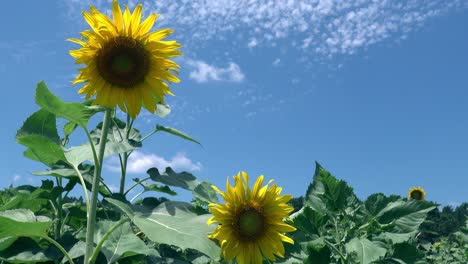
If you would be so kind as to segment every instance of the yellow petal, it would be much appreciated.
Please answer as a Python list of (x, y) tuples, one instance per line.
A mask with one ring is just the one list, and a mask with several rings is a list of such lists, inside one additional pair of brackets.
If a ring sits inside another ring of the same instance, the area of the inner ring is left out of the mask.
[(119, 33), (123, 31), (124, 23), (123, 17), (122, 16), (122, 12), (119, 5), (117, 0), (113, 0), (112, 10), (114, 23)]

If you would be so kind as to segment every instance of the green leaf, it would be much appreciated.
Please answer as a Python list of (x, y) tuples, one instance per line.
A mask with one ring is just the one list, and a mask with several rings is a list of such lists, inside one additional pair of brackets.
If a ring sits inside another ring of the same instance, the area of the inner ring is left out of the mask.
[(163, 131), (168, 133), (182, 138), (196, 143), (200, 145), (202, 144), (196, 140), (195, 139), (180, 131), (170, 127), (160, 126), (162, 125), (157, 125), (156, 127), (156, 131)]
[(123, 202), (116, 199), (110, 198), (105, 198), (105, 202), (106, 201), (110, 203), (120, 210), (121, 212), (125, 214), (131, 219), (132, 219), (135, 217), (135, 213), (132, 208), (130, 204), (127, 204)]
[(356, 252), (358, 257), (358, 263), (363, 264), (367, 264), (377, 260), (380, 258), (385, 256), (387, 250), (382, 244), (377, 242), (373, 242), (365, 238), (359, 238), (355, 237), (345, 244), (345, 246), (347, 253)]
[(73, 133), (73, 131), (77, 128), (78, 124), (71, 122), (67, 122), (64, 126), (63, 130), (64, 132), (65, 137), (67, 137)]
[(303, 263), (318, 264), (329, 264), (331, 261), (331, 252), (330, 250), (323, 240), (323, 238), (319, 238), (303, 244), (306, 249), (308, 256)]
[(17, 209), (15, 210), (9, 210), (4, 212), (0, 212), (0, 238), (4, 238), (12, 236), (32, 237), (35, 236), (42, 237), (47, 236), (47, 229), (51, 226), (52, 222), (48, 221), (43, 217), (36, 217), (32, 211), (24, 209)]
[[(104, 243), (101, 251), (107, 259), (107, 263), (115, 263), (121, 259), (127, 257), (139, 255), (141, 254), (146, 255), (152, 255), (159, 256), (158, 252), (154, 249), (150, 248), (140, 239), (134, 234), (132, 229), (129, 223), (127, 222), (113, 231)], [(117, 222), (107, 221), (101, 221), (97, 223), (97, 228), (95, 236), (95, 241), (100, 241), (107, 231), (113, 227)]]
[[(62, 177), (67, 178), (73, 181), (75, 181), (79, 184), (82, 184), (78, 180), (78, 176), (74, 169), (68, 165), (54, 165), (50, 170), (40, 171), (33, 172), (33, 175), (42, 176), (47, 176)], [(94, 175), (94, 166), (87, 164), (83, 165), (79, 164), (78, 168), (86, 184), (86, 188), (91, 191)], [(106, 197), (112, 195), (100, 180), (99, 187), (99, 193)]]
[(397, 231), (399, 233), (406, 233), (414, 231), (418, 229), (420, 224), (426, 219), (428, 212), (436, 208), (435, 206), (431, 206), (431, 204), (417, 201), (408, 201), (398, 200), (400, 201), (391, 202), (376, 215), (376, 219), (382, 224), (386, 224), (396, 220), (396, 225), (393, 231)]
[(49, 139), (43, 136), (39, 135), (29, 135), (25, 136), (17, 137), (17, 142), (29, 148), (24, 152), (25, 156), (31, 159), (41, 162), (47, 166), (51, 166), (59, 161), (66, 161), (62, 147), (56, 143)]
[(50, 261), (56, 260), (60, 258), (64, 255), (59, 253), (53, 248), (43, 248), (44, 246), (38, 241), (25, 237), (21, 237), (6, 250), (0, 250), (0, 260), (5, 261), (5, 263), (13, 263), (24, 264), (29, 263), (33, 264), (38, 263), (50, 263)]
[(35, 99), (36, 103), (44, 109), (54, 114), (58, 117), (62, 117), (83, 127), (85, 127), (89, 119), (96, 111), (89, 108), (79, 103), (66, 103), (54, 95), (47, 87), (42, 80), (37, 86), (36, 91), (36, 95)]
[(195, 249), (205, 254), (213, 259), (218, 259), (220, 255), (220, 248), (206, 236), (215, 230), (215, 226), (207, 226), (207, 220), (212, 216), (211, 214), (197, 215), (192, 212), (194, 209), (190, 203), (168, 201), (163, 203), (158, 206), (150, 213), (133, 212), (130, 206), (117, 200), (112, 200), (107, 198), (106, 200), (116, 205), (129, 216), (134, 224), (151, 240), (158, 243), (162, 243), (179, 247), (182, 249), (190, 248)]
[(328, 215), (319, 212), (312, 209), (308, 206), (304, 206), (303, 208), (291, 216), (291, 218), (294, 224), (292, 225), (308, 235), (312, 235), (314, 234), (320, 236), (320, 227), (326, 224), (329, 219), (330, 219)]
[(403, 261), (406, 263), (414, 263), (419, 260), (423, 260), (424, 254), (421, 250), (420, 250), (414, 245), (407, 243), (400, 243), (395, 245), (394, 251), (392, 255), (392, 257)]
[(217, 194), (211, 186), (212, 186), (212, 184), (208, 182), (203, 182), (198, 185), (197, 185), (193, 191), (193, 193), (194, 197), (200, 200), (210, 203), (219, 203), (218, 197)]
[(369, 196), (364, 203), (365, 207), (369, 213), (369, 214), (374, 215), (375, 215), (380, 211), (387, 206), (388, 203), (397, 201), (398, 200), (402, 198), (396, 195), (391, 195), (390, 197), (386, 197), (384, 194), (380, 193), (376, 193)]
[[(157, 184), (152, 184), (145, 182), (141, 182), (140, 185), (144, 188), (144, 192), (153, 191), (165, 193), (174, 196), (178, 194), (175, 191), (171, 190), (169, 186), (165, 185), (164, 186)], [(135, 179), (133, 180), (137, 182), (139, 181), (138, 177), (137, 179)]]
[(56, 119), (55, 115), (43, 109), (40, 109), (34, 113), (24, 122), (22, 126), (18, 131), (16, 135), (17, 139), (33, 135), (41, 136), (57, 144), (60, 144), (60, 138), (57, 131), (56, 126)]
[(157, 168), (150, 168), (147, 172), (153, 181), (161, 182), (167, 185), (172, 186), (179, 187), (188, 190), (194, 190), (200, 183), (196, 179), (196, 177), (189, 173), (185, 172), (177, 173), (173, 171), (170, 167), (167, 167), (164, 173), (160, 174)]
[[(128, 141), (126, 137), (127, 130), (126, 123), (117, 118), (113, 118), (110, 123), (108, 132), (107, 141), (110, 142), (127, 142), (131, 145), (135, 147), (142, 147), (141, 140), (141, 136), (140, 131), (132, 127), (128, 133)], [(90, 134), (93, 140), (96, 144), (99, 143), (100, 137), (101, 139), (103, 121), (96, 126), (96, 127)]]
[(353, 209), (357, 209), (361, 203), (355, 195), (352, 188), (348, 186), (346, 182), (335, 178), (329, 172), (322, 168), (320, 164), (316, 162), (316, 168), (312, 183), (309, 186), (304, 200), (304, 204), (309, 206), (313, 209), (323, 214), (342, 212), (349, 210), (349, 206)]
[[(67, 160), (72, 164), (76, 166), (80, 164), (85, 161), (89, 161), (93, 162), (94, 160), (91, 144), (87, 143), (82, 145), (75, 147), (70, 148), (65, 150), (65, 155)], [(117, 154), (127, 152), (136, 149), (137, 147), (132, 145), (127, 142), (107, 142), (105, 147), (104, 158)], [(97, 151), (99, 148), (99, 144), (94, 146)]]

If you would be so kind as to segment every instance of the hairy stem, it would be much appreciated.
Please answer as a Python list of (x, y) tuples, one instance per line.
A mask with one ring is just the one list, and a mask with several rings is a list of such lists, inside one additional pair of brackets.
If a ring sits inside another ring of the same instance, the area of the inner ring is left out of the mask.
[[(86, 243), (86, 248), (85, 255), (84, 264), (93, 264), (90, 262), (90, 258), (93, 252), (94, 244), (94, 234), (96, 223), (97, 200), (98, 198), (100, 177), (101, 175), (102, 165), (107, 137), (111, 116), (111, 109), (107, 108), (105, 111), (101, 134), (101, 137), (99, 143), (99, 150), (97, 160), (95, 157), (95, 166), (91, 197), (90, 203), (90, 207), (87, 213), (87, 220)], [(92, 146), (94, 142), (90, 142)]]

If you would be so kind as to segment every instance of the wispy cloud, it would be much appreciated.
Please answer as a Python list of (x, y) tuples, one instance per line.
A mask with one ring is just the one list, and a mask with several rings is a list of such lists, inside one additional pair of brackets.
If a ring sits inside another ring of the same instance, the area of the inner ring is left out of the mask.
[[(411, 31), (419, 27), (431, 18), (442, 15), (450, 11), (468, 7), (468, 2), (464, 0), (424, 0), (395, 1), (385, 0), (376, 1), (370, 0), (340, 1), (332, 0), (287, 0), (242, 1), (236, 0), (204, 0), (176, 1), (163, 0), (159, 1), (143, 1), (144, 12), (146, 16), (151, 12), (161, 13), (161, 17), (157, 23), (157, 27), (169, 26), (176, 29), (177, 38), (187, 42), (205, 43), (209, 40), (216, 39), (225, 39), (227, 34), (241, 30), (239, 37), (244, 40), (234, 42), (249, 47), (274, 46), (280, 41), (294, 37), (295, 41), (287, 42), (296, 48), (328, 56), (339, 54), (351, 54), (360, 49), (382, 41), (390, 37), (403, 38)], [(80, 10), (88, 9), (90, 3), (110, 14), (111, 0), (71, 0), (65, 2), (68, 18), (78, 21), (84, 21), (78, 18), (81, 14)], [(133, 8), (138, 1), (128, 1), (129, 6)]]
[[(199, 162), (194, 162), (187, 157), (185, 153), (177, 153), (172, 159), (168, 160), (160, 156), (150, 153), (145, 153), (138, 151), (134, 151), (130, 157), (127, 164), (127, 173), (145, 173), (149, 168), (154, 167), (158, 168), (160, 171), (164, 171), (166, 167), (170, 167), (176, 171), (187, 171), (194, 172), (202, 170), (202, 164)], [(120, 166), (119, 162), (117, 158), (111, 158), (105, 166), (105, 168), (112, 172), (120, 172)]]
[(210, 81), (224, 81), (241, 82), (245, 77), (240, 68), (236, 63), (230, 62), (228, 66), (224, 68), (220, 68), (209, 64), (203, 61), (197, 60), (190, 60), (186, 63), (194, 69), (190, 73), (189, 77), (199, 83)]

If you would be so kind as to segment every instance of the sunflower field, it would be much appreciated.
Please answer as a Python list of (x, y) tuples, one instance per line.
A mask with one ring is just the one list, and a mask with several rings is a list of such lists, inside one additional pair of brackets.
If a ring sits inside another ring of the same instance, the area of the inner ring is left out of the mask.
[[(30, 115), (16, 133), (16, 141), (25, 147), (24, 157), (43, 164), (44, 169), (32, 174), (47, 177), (40, 186), (23, 185), (0, 190), (0, 263), (75, 263), (94, 264), (113, 263), (126, 264), (149, 263), (232, 263), (249, 264), (272, 263), (350, 264), (387, 263), (468, 263), (468, 204), (464, 203), (457, 208), (445, 207), (439, 212), (438, 204), (425, 200), (425, 190), (419, 187), (410, 188), (406, 197), (376, 193), (361, 201), (346, 182), (338, 179), (316, 162), (315, 172), (305, 184), (304, 196), (298, 197), (282, 193), (281, 183), (262, 175), (253, 177), (242, 171), (227, 181), (225, 186), (215, 186), (185, 171), (175, 171), (169, 166), (162, 172), (155, 168), (147, 168), (147, 175), (144, 179), (133, 178), (131, 187), (127, 188), (127, 161), (134, 151), (143, 148), (146, 139), (160, 131), (200, 145), (197, 140), (175, 128), (159, 125), (149, 134), (143, 136), (133, 124), (143, 109), (162, 118), (171, 112), (164, 99), (165, 95), (173, 95), (168, 83), (177, 83), (179, 65), (170, 59), (182, 55), (179, 42), (164, 39), (172, 33), (171, 28), (149, 32), (159, 15), (152, 14), (142, 21), (142, 5), (138, 5), (131, 13), (127, 6), (123, 10), (115, 0), (112, 4), (112, 19), (91, 6), (90, 12), (82, 12), (91, 29), (80, 32), (81, 38), (68, 39), (82, 47), (69, 53), (79, 64), (85, 64), (72, 84), (84, 84), (77, 92), (86, 96), (82, 102), (65, 102), (52, 93), (44, 82), (38, 82), (35, 92), (35, 101), (39, 109)], [(120, 187), (112, 191), (102, 177), (103, 160), (112, 156), (118, 157), (120, 162)], [(69, 146), (79, 129), (89, 141), (76, 146)], [(191, 192), (192, 202), (176, 201), (178, 191)], [(91, 126), (90, 118), (102, 118), (102, 122)], [(129, 192), (138, 187), (144, 190), (133, 197)], [(69, 195), (72, 190), (83, 191), (79, 198)], [(124, 121), (117, 117), (118, 109), (128, 117)], [(153, 193), (174, 196), (173, 201)], [(59, 119), (67, 122), (59, 126)]]

